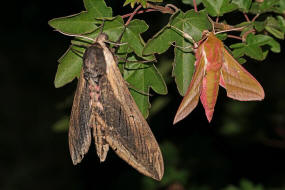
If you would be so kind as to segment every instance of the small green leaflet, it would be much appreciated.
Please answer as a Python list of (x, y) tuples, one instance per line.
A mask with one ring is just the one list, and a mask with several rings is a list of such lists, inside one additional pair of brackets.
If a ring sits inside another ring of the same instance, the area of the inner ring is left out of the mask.
[(240, 57), (244, 56), (242, 55), (247, 55), (247, 56), (257, 60), (263, 60), (266, 58), (268, 51), (269, 50), (264, 50), (260, 47), (267, 45), (269, 46), (271, 51), (277, 53), (281, 52), (280, 51), (280, 44), (271, 37), (270, 36), (262, 35), (256, 35), (250, 34), (247, 36), (246, 43), (240, 43), (232, 44), (230, 47), (234, 49), (233, 52), (232, 52), (235, 58)]
[(156, 93), (161, 94), (167, 94), (167, 88), (162, 76), (153, 63), (145, 63), (133, 62), (137, 59), (133, 56), (128, 59), (130, 62), (125, 64), (124, 75), (125, 80), (130, 84), (130, 91), (136, 102), (142, 113), (145, 118), (148, 117), (149, 113), (150, 105), (149, 100), (149, 96), (148, 96), (150, 88), (152, 88)]
[(90, 0), (84, 0), (84, 4), (87, 11), (83, 11), (80, 13), (69, 16), (57, 18), (53, 19), (49, 21), (49, 25), (57, 30), (58, 30), (64, 33), (73, 34), (84, 34), (89, 33), (95, 31), (98, 27), (97, 25), (102, 23), (102, 20), (96, 20), (95, 18), (111, 17), (112, 15), (112, 9), (109, 7), (107, 7), (104, 0), (98, 0), (94, 1)]
[(126, 0), (123, 6), (125, 6), (129, 4), (130, 4), (132, 8), (133, 8), (136, 3), (140, 4), (145, 8), (146, 8), (147, 2), (152, 2), (156, 3), (159, 2), (163, 2), (163, 0)]
[(265, 0), (264, 1), (260, 3), (261, 2), (253, 2), (249, 12), (255, 14), (269, 12), (274, 12), (272, 11), (278, 10), (279, 4), (280, 1), (283, 1), (281, 0)]
[(265, 23), (266, 23), (265, 26), (266, 31), (267, 31), (273, 35), (275, 37), (282, 40), (284, 39), (284, 31), (283, 33), (281, 26), (280, 28), (280, 24), (278, 20), (273, 17), (267, 17)]
[(214, 16), (223, 16), (223, 14), (230, 12), (238, 8), (238, 6), (237, 5), (230, 2), (230, 0), (202, 0), (203, 5), (206, 7), (206, 11), (207, 11), (209, 15)]
[(239, 9), (240, 9), (245, 12), (248, 12), (250, 8), (252, 1), (253, 0), (232, 0), (232, 3), (237, 5)]

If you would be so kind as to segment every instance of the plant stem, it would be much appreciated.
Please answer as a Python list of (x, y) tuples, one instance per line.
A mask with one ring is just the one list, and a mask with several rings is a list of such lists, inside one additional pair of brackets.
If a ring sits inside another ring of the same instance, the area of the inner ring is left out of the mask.
[(197, 0), (193, 0), (193, 4), (195, 12), (198, 12), (196, 1)]
[(134, 11), (132, 14), (131, 12), (131, 14), (125, 25), (126, 27), (128, 25), (134, 16), (139, 10), (142, 6), (143, 5), (139, 5)]

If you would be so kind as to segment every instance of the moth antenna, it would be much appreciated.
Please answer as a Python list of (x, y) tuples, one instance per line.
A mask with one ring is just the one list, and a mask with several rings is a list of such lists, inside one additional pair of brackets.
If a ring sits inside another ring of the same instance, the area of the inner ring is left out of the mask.
[(218, 31), (220, 32), (214, 33), (217, 34), (226, 32), (235, 31), (240, 31), (246, 27), (244, 26), (242, 27), (234, 28), (226, 30)]
[(80, 57), (83, 58), (83, 53), (80, 51), (72, 48), (72, 46), (70, 46), (70, 50), (75, 54)]
[(112, 44), (116, 46), (120, 46), (128, 44), (128, 42), (124, 42), (122, 43), (109, 41), (105, 41), (105, 43)]
[[(81, 44), (76, 40), (71, 40), (71, 44), (79, 47), (88, 48), (89, 46)], [(90, 42), (83, 41), (83, 42), (88, 43)], [(79, 39), (79, 41), (80, 41), (80, 40)]]
[[(133, 61), (129, 60), (126, 58), (124, 58), (118, 57), (119, 62), (132, 63), (146, 63), (157, 62), (157, 60), (156, 59), (150, 60), (138, 60), (134, 61), (136, 60)], [(124, 67), (126, 69), (131, 70), (131, 69)], [(141, 68), (144, 69), (146, 68)]]
[(214, 22), (208, 15), (208, 20), (209, 20), (212, 26), (212, 30), (214, 33), (214, 35), (215, 33), (216, 35), (214, 26)]
[(229, 29), (220, 31), (219, 32), (215, 32), (215, 23), (208, 15), (208, 18), (212, 25), (212, 29), (215, 35), (221, 33), (233, 31), (240, 31), (246, 27), (244, 25), (243, 27), (233, 28)]
[(191, 41), (194, 45), (194, 48), (196, 43), (195, 40), (191, 37), (193, 36), (191, 36), (185, 32), (176, 27), (175, 27), (171, 25), (169, 25), (169, 27), (174, 29), (182, 34), (184, 38), (185, 38)]
[(132, 85), (126, 81), (125, 81), (128, 86), (128, 87), (137, 92), (143, 95), (150, 96), (154, 96), (152, 94), (145, 92), (144, 92), (140, 90), (139, 90)]
[(63, 34), (67, 36), (75, 37), (79, 37), (90, 40), (90, 41), (94, 42), (97, 40), (93, 40), (95, 39), (82, 35), (78, 34), (72, 34), (63, 32), (59, 30), (54, 30), (56, 31)]
[[(184, 49), (192, 49), (193, 52), (194, 50), (194, 49), (192, 45), (187, 46), (185, 47), (176, 45), (176, 44), (173, 43), (175, 42), (171, 43), (171, 45), (177, 48)], [(189, 53), (190, 53), (190, 52), (189, 51)]]

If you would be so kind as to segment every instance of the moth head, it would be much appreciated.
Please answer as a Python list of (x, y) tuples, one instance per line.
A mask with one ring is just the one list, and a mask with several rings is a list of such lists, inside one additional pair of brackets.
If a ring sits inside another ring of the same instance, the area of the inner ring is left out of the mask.
[(98, 35), (96, 39), (97, 42), (101, 44), (102, 43), (106, 42), (108, 39), (108, 38), (107, 34), (103, 33), (102, 33)]

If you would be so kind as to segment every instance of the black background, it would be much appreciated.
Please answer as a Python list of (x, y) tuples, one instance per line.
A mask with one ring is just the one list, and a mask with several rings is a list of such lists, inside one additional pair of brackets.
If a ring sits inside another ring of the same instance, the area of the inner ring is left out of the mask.
[[(100, 164), (95, 152), (94, 144), (80, 166), (73, 166), (69, 154), (66, 132), (57, 133), (52, 128), (53, 124), (61, 118), (69, 115), (72, 97), (76, 84), (76, 80), (62, 88), (56, 89), (53, 83), (57, 67), (57, 59), (65, 52), (69, 45), (70, 38), (56, 32), (47, 24), (48, 20), (58, 17), (70, 15), (84, 10), (83, 2), (79, 0), (44, 1), (28, 0), (2, 4), (1, 18), (0, 71), (0, 98), (1, 102), (0, 117), (0, 190), (41, 189), (148, 189), (147, 183), (154, 183), (154, 188), (165, 189), (171, 189), (173, 184), (179, 184), (186, 189), (220, 189), (226, 187), (230, 184), (239, 185), (240, 179), (246, 179), (255, 184), (260, 183), (266, 189), (274, 187), (278, 188), (285, 187), (284, 154), (285, 123), (284, 52), (277, 54), (270, 52), (268, 57), (264, 62), (260, 63), (251, 60), (245, 66), (260, 82), (265, 89), (266, 97), (264, 101), (256, 103), (237, 102), (226, 97), (225, 91), (221, 89), (212, 123), (208, 124), (201, 104), (183, 121), (173, 127), (172, 120), (181, 99), (173, 82), (168, 86), (170, 102), (158, 113), (148, 120), (157, 139), (161, 144), (165, 162), (166, 172), (165, 177), (161, 183), (144, 178), (110, 151), (107, 158), (106, 162)], [(150, 33), (143, 35), (146, 37), (159, 29), (169, 16), (158, 13), (146, 13), (145, 15), (136, 17), (146, 19), (151, 26)], [(130, 9), (122, 7), (123, 1), (107, 0), (107, 4), (113, 7), (114, 15), (130, 13)], [(223, 132), (224, 126), (234, 124), (239, 131), (233, 136)], [(172, 176), (180, 175), (183, 170), (187, 176), (181, 181)], [(185, 10), (192, 8), (185, 5), (174, 3)], [(235, 106), (241, 106), (241, 111), (232, 111)], [(170, 151), (173, 146), (175, 154)], [(177, 170), (172, 171), (170, 166)], [(156, 100), (157, 96), (151, 99)]]

